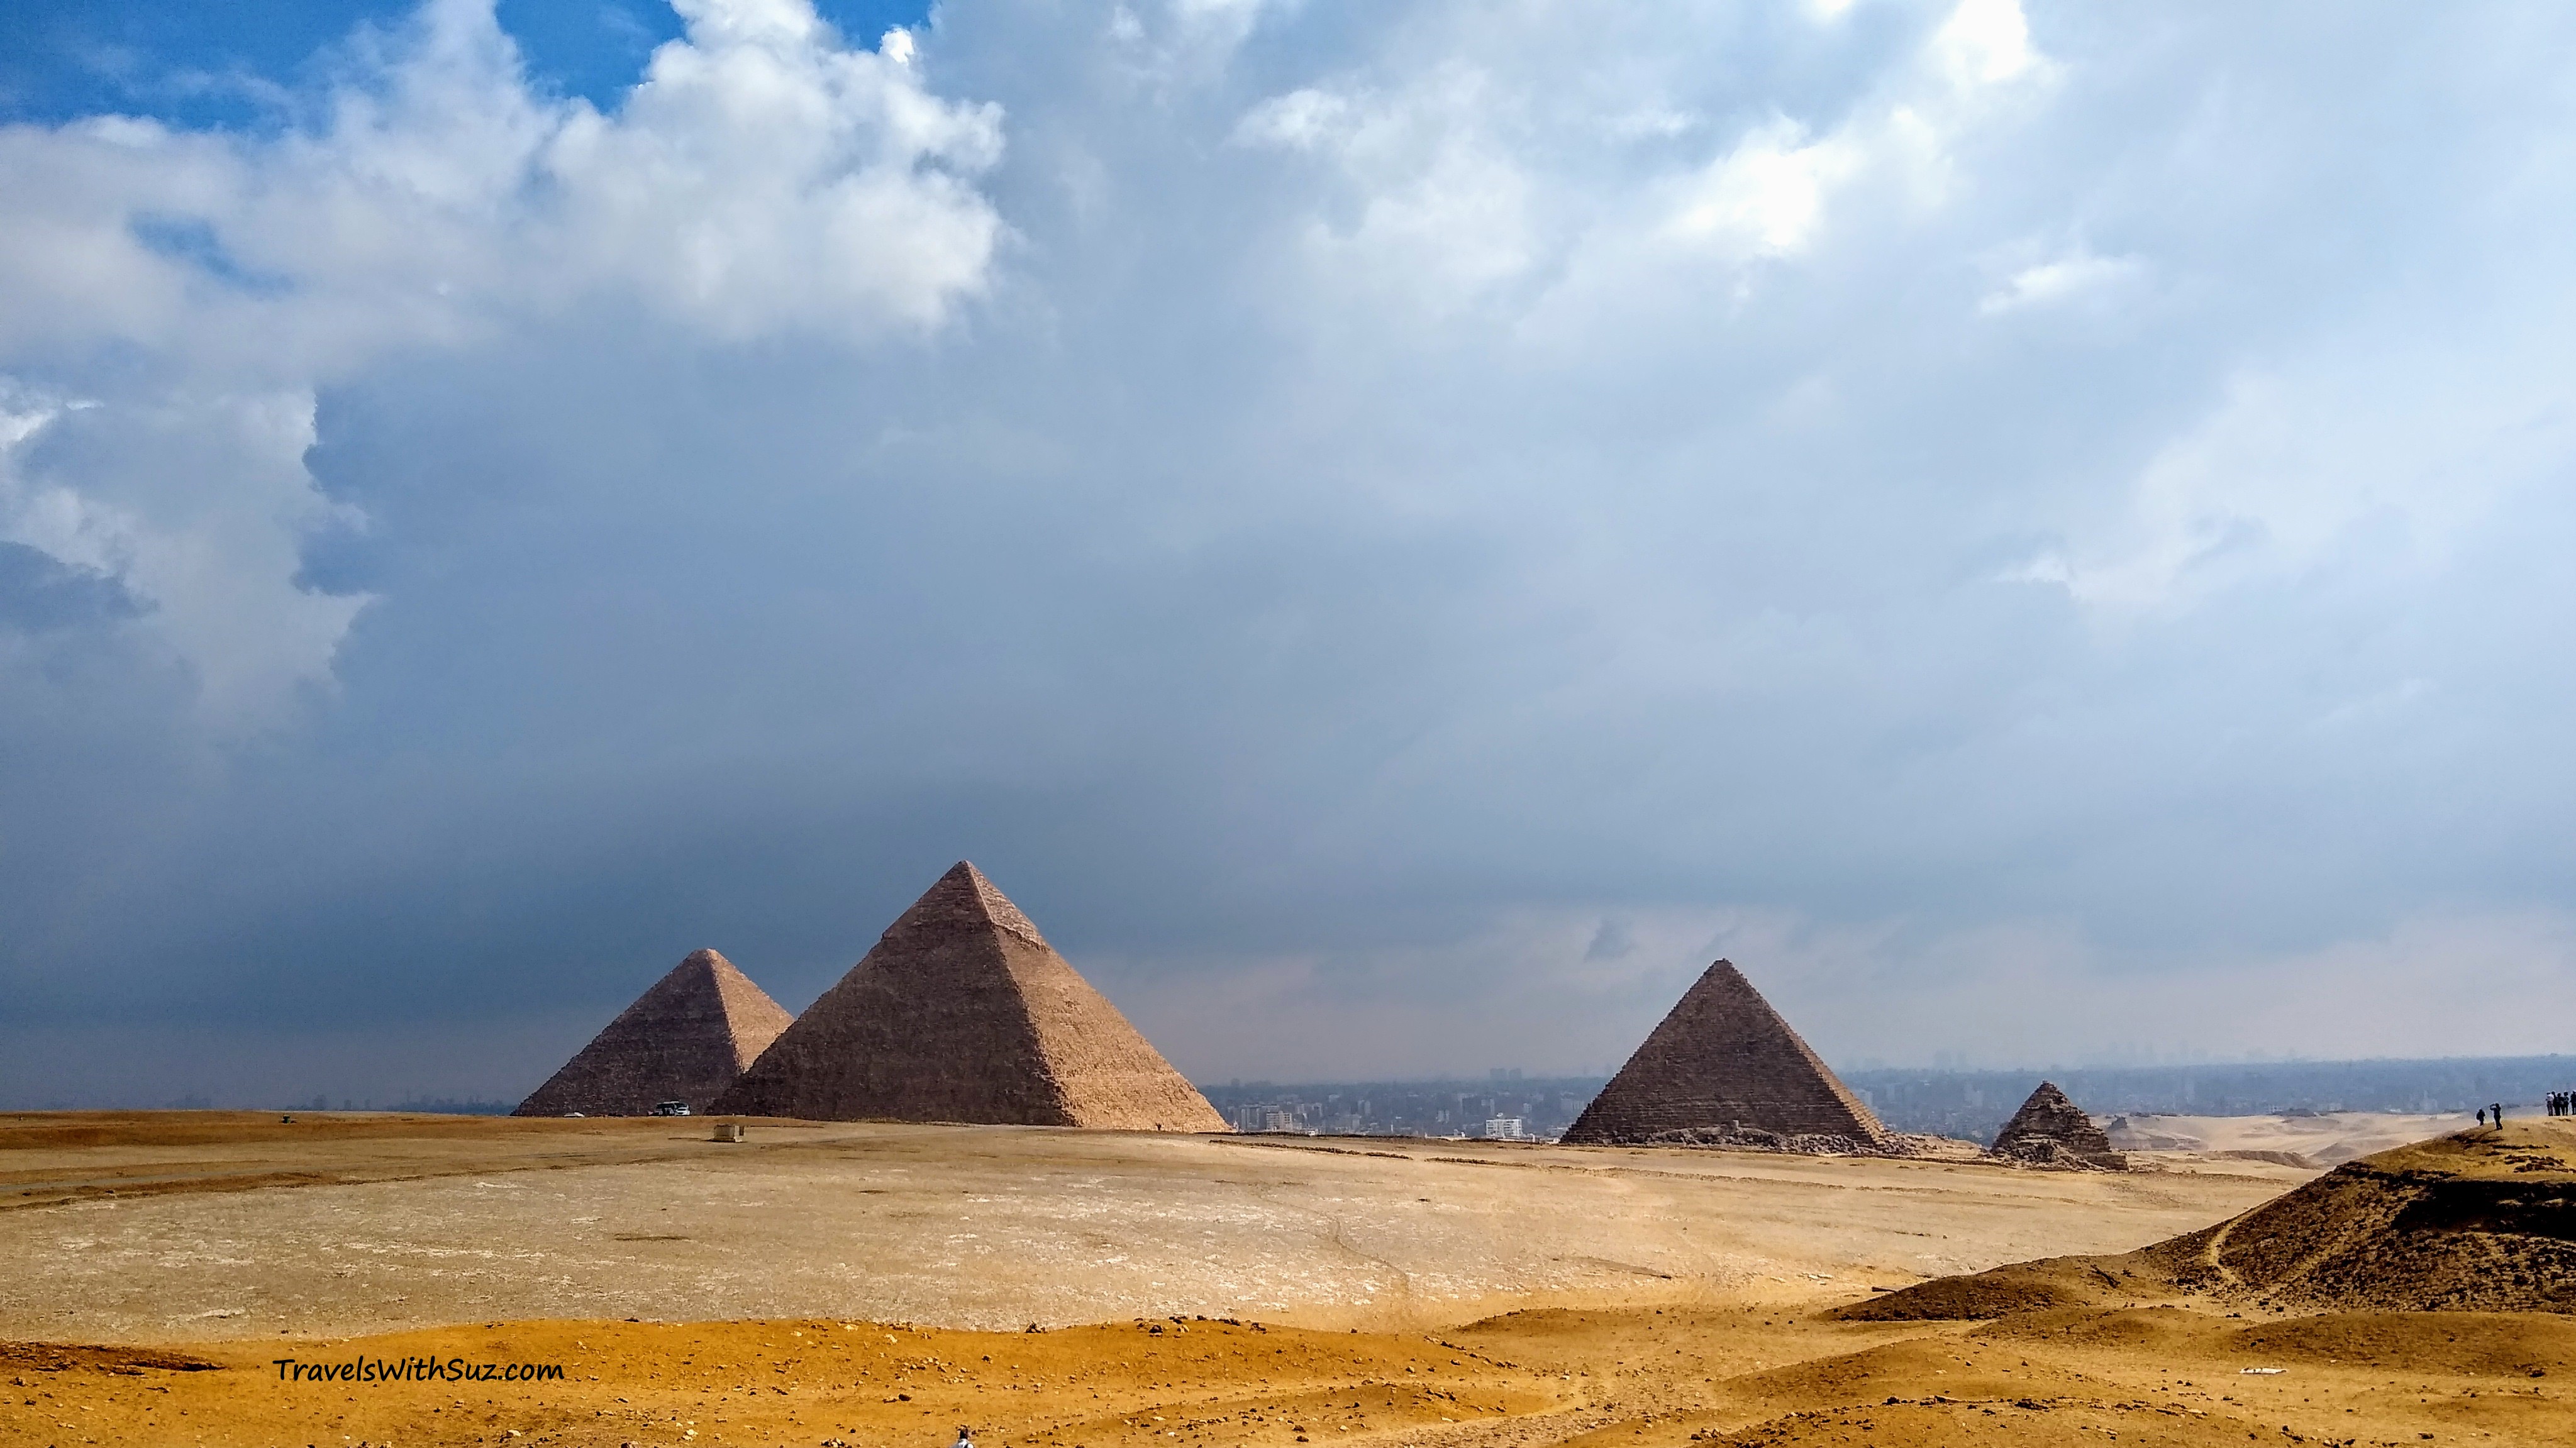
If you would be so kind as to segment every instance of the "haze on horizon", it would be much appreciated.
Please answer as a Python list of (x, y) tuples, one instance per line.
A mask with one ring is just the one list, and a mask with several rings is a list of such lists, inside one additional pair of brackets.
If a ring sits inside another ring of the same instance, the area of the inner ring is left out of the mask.
[(0, 1104), (518, 1095), (690, 949), (718, 947), (791, 1010), (817, 995), (952, 861), (974, 859), (1187, 1075), (1284, 1081), (1608, 1070), (1714, 956), (1730, 956), (1829, 1058), (2007, 1064), (2134, 1055), (2412, 1057), (2568, 1050), (2576, 1011), (2576, 267), (2576, 13), (2557, 6), (2097, 6), (1981, 0), (1529, 7), (1212, 0), (808, 7), (806, 0), (608, 0), (593, 9), (327, 0), (252, 14), (71, 0), (13, 11), (0, 78)]

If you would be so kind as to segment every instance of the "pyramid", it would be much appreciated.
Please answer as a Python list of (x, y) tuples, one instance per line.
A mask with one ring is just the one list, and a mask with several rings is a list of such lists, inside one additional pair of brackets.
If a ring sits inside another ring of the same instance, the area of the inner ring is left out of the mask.
[(1781, 1136), (1839, 1135), (1863, 1144), (1887, 1141), (1887, 1131), (1728, 960), (1720, 959), (1709, 967), (1561, 1139), (1568, 1143), (1635, 1144), (1665, 1132), (1758, 1130)]
[(719, 953), (711, 949), (693, 952), (638, 998), (514, 1111), (517, 1116), (626, 1116), (650, 1114), (658, 1101), (679, 1100), (701, 1114), (791, 1022), (791, 1016)]
[(2128, 1159), (2113, 1149), (2106, 1133), (2054, 1083), (2043, 1081), (1998, 1135), (1991, 1149), (1993, 1154), (2041, 1162), (2072, 1160), (2085, 1165), (2125, 1170)]
[(718, 1102), (720, 1112), (827, 1120), (869, 1119), (1051, 1125), (1113, 1129), (1220, 1132), (1229, 1128), (1204, 1097), (1041, 937), (1035, 926), (972, 865), (961, 861), (894, 922), (864, 958), (799, 1017)]

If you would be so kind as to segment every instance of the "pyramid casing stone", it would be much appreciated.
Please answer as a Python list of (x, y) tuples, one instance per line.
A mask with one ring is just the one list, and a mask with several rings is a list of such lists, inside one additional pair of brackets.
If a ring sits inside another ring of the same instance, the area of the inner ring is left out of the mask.
[(1720, 958), (1691, 987), (1561, 1139), (1570, 1144), (1641, 1144), (1661, 1134), (1699, 1132), (1730, 1134), (1749, 1128), (1787, 1138), (1806, 1136), (1844, 1137), (1864, 1146), (1884, 1145), (1891, 1136), (1871, 1111), (1852, 1093), (1729, 961)]
[(792, 1017), (716, 950), (693, 952), (631, 1004), (513, 1112), (519, 1116), (648, 1116), (658, 1102), (677, 1099), (702, 1114), (791, 1022)]
[(800, 1016), (717, 1103), (722, 1112), (824, 1120), (883, 1120), (1022, 1124), (1132, 1130), (1220, 1132), (1229, 1128), (1204, 1097), (1044, 940), (1032, 922), (969, 863), (959, 862), (899, 917), (863, 959)]

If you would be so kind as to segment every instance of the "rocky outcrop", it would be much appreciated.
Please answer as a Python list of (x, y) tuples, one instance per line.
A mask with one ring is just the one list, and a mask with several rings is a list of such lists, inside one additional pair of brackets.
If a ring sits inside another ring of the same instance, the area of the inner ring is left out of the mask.
[(2247, 1305), (2277, 1311), (2349, 1313), (2576, 1313), (2576, 1122), (2543, 1118), (2430, 1139), (2350, 1162), (2224, 1222), (2124, 1254), (2041, 1259), (1920, 1283), (1832, 1311), (1841, 1320), (1985, 1319), (2059, 1308), (2141, 1306), (2178, 1300)]
[(862, 960), (799, 1017), (717, 1103), (722, 1112), (830, 1120), (887, 1120), (1025, 1124), (1140, 1130), (1221, 1132), (1229, 1128), (1204, 1097), (1041, 937), (1033, 923), (969, 863), (960, 862), (900, 916)]
[[(1714, 962), (1561, 1139), (1572, 1144), (1720, 1144), (1715, 1138), (1755, 1131), (1781, 1139), (1839, 1138), (1859, 1149), (1876, 1149), (1890, 1134), (1728, 960)], [(1701, 1133), (1699, 1141), (1682, 1141), (1673, 1133)]]
[(678, 1099), (695, 1112), (705, 1111), (790, 1023), (792, 1017), (716, 950), (693, 952), (631, 1004), (513, 1112), (519, 1116), (625, 1116), (650, 1114), (657, 1103)]

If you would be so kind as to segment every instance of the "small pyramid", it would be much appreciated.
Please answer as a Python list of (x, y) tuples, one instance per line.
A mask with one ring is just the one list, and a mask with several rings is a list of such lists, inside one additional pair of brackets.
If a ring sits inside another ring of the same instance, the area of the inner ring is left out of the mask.
[(1035, 926), (970, 863), (959, 862), (897, 919), (861, 961), (799, 1017), (717, 1103), (722, 1112), (826, 1120), (866, 1119), (1052, 1125), (1111, 1129), (1220, 1132), (1229, 1128), (1204, 1097), (1041, 937)]
[(1859, 1101), (1728, 960), (1720, 959), (1709, 967), (1561, 1139), (1568, 1143), (1638, 1144), (1665, 1132), (1757, 1130), (1782, 1136), (1839, 1135), (1867, 1145), (1886, 1141), (1889, 1133), (1868, 1108)]
[(708, 949), (694, 952), (639, 997), (514, 1111), (516, 1116), (629, 1116), (650, 1114), (658, 1101), (683, 1100), (693, 1113), (703, 1113), (791, 1022), (791, 1016), (718, 952)]
[(2072, 1159), (2075, 1163), (2125, 1171), (2128, 1158), (2113, 1149), (2107, 1134), (2054, 1083), (2043, 1081), (1996, 1137), (1991, 1153), (2036, 1162), (2056, 1162)]

